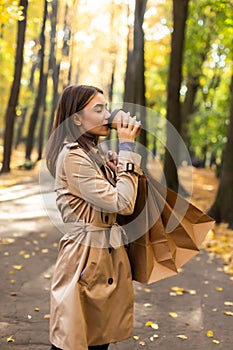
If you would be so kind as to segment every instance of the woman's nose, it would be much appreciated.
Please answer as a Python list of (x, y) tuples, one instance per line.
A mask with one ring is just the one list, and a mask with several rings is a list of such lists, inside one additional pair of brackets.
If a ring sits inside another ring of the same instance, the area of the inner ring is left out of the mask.
[(105, 115), (105, 119), (107, 119), (108, 120), (111, 114), (110, 113), (108, 110), (106, 110)]

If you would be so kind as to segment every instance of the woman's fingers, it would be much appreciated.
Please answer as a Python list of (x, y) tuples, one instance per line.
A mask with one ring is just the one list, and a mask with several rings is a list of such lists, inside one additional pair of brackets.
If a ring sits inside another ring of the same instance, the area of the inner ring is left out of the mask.
[(127, 113), (123, 115), (123, 117), (122, 126), (126, 128), (127, 127), (128, 127), (130, 116), (128, 111)]
[(136, 116), (131, 117), (129, 114), (130, 113), (121, 113), (120, 115), (119, 113), (117, 124), (118, 135), (120, 142), (125, 141), (134, 141), (139, 132), (141, 127), (141, 123), (140, 121), (136, 121)]
[(109, 150), (106, 155), (106, 161), (109, 162), (114, 163), (112, 164), (117, 165), (118, 163), (118, 156), (116, 152), (111, 152), (113, 151)]

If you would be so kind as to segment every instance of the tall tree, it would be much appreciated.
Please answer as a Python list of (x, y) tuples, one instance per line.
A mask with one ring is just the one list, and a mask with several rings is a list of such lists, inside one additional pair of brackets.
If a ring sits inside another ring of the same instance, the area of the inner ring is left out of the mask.
[(49, 135), (52, 127), (52, 126), (54, 115), (55, 110), (57, 105), (58, 97), (58, 88), (59, 78), (60, 66), (60, 62), (57, 62), (56, 53), (56, 38), (57, 32), (56, 27), (57, 23), (58, 1), (59, 0), (53, 0), (52, 3), (52, 10), (50, 16), (51, 27), (50, 42), (49, 68), (49, 73), (52, 75), (53, 89), (52, 104), (50, 118), (48, 129), (48, 133)]
[(27, 138), (26, 149), (26, 153), (25, 157), (27, 160), (31, 160), (31, 155), (33, 147), (34, 141), (35, 131), (40, 109), (42, 106), (43, 88), (45, 84), (44, 66), (45, 52), (45, 29), (46, 25), (47, 13), (48, 4), (47, 0), (44, 0), (44, 7), (43, 20), (41, 30), (40, 39), (39, 64), (40, 68), (39, 79), (39, 83), (37, 93), (33, 110), (30, 119)]
[[(173, 29), (171, 43), (171, 51), (168, 80), (167, 93), (167, 119), (168, 123), (167, 132), (167, 138), (165, 155), (164, 166), (164, 171), (166, 179), (166, 183), (168, 187), (178, 192), (178, 180), (177, 166), (179, 159), (179, 140), (171, 131), (169, 124), (170, 122), (179, 134), (181, 130), (181, 115), (180, 92), (182, 77), (183, 50), (184, 46), (186, 21), (188, 13), (188, 6), (189, 0), (173, 0)], [(176, 152), (171, 155), (170, 151), (175, 149), (173, 148), (176, 147)]]
[(232, 229), (233, 227), (233, 174), (233, 121), (233, 73), (232, 76), (230, 90), (231, 101), (230, 108), (230, 112), (228, 128), (227, 136), (227, 140), (224, 151), (223, 156), (222, 168), (220, 177), (220, 181), (218, 191), (216, 196), (215, 201), (209, 211), (209, 214), (215, 219), (217, 223), (223, 222), (227, 222)]
[[(133, 46), (132, 43), (132, 36), (131, 27), (129, 27), (128, 50), (127, 59), (126, 76), (125, 80), (124, 103), (127, 109), (129, 109), (132, 114), (139, 114), (142, 125), (142, 129), (139, 135), (139, 140), (140, 144), (146, 146), (147, 142), (146, 137), (146, 119), (145, 106), (146, 102), (145, 97), (145, 68), (144, 45), (145, 44), (143, 27), (144, 17), (145, 12), (146, 8), (147, 0), (136, 0), (135, 7), (135, 14), (133, 37)], [(146, 163), (146, 156), (145, 149), (142, 149), (141, 153), (143, 153), (143, 163), (142, 165), (145, 169)], [(127, 107), (127, 103), (133, 104)]]
[(20, 88), (20, 84), (22, 73), (23, 61), (23, 57), (25, 37), (26, 26), (27, 20), (27, 16), (28, 0), (19, 0), (19, 6), (23, 12), (21, 18), (18, 19), (17, 44), (16, 54), (15, 59), (14, 76), (9, 98), (8, 104), (5, 116), (5, 125), (4, 144), (3, 163), (2, 167), (1, 172), (6, 173), (10, 171), (11, 154), (12, 150), (14, 131), (14, 126), (16, 115), (16, 109), (18, 102)]

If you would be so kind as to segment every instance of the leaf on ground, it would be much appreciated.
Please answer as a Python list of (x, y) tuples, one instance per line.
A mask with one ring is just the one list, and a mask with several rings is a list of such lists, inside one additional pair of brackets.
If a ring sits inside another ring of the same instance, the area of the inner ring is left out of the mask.
[(185, 335), (181, 335), (183, 334), (175, 336), (180, 339), (186, 340), (189, 338)]
[(7, 338), (7, 342), (14, 342), (15, 341), (13, 337), (13, 335)]
[(191, 295), (196, 295), (196, 291), (195, 290), (191, 290), (187, 289), (187, 290), (181, 287), (175, 286), (171, 287), (171, 289), (172, 293), (171, 291), (170, 294), (171, 296), (184, 295), (182, 294), (187, 293)]
[(206, 334), (208, 338), (209, 337), (213, 337), (214, 335), (214, 334), (212, 330), (208, 330)]
[(147, 288), (146, 288), (143, 290), (147, 293), (151, 293), (151, 289)]
[(224, 314), (228, 316), (233, 316), (233, 312), (229, 311), (224, 311)]
[(144, 341), (140, 341), (139, 344), (141, 346), (146, 346), (146, 342)]
[(233, 230), (229, 229), (228, 224), (224, 223), (222, 223), (218, 225), (215, 225), (214, 229), (209, 231), (203, 244), (203, 246), (209, 253), (212, 257), (220, 257), (222, 260), (224, 265), (223, 270), (225, 273), (229, 274), (233, 274)]
[(146, 303), (145, 302), (144, 307), (149, 308), (147, 307), (152, 307), (152, 304), (150, 303)]
[(138, 339), (139, 341), (140, 337), (136, 335), (132, 337), (134, 338), (133, 339), (137, 341)]
[(150, 321), (146, 322), (145, 326), (150, 327), (153, 329), (158, 330), (159, 328), (158, 324), (153, 322), (154, 321)]
[(225, 300), (224, 305), (229, 306), (233, 306), (233, 302), (227, 301), (226, 302)]
[(13, 265), (12, 267), (16, 270), (22, 270), (23, 269), (23, 265)]
[(0, 243), (6, 245), (7, 244), (11, 244), (15, 242), (15, 239), (13, 238), (1, 238), (0, 241)]
[(178, 316), (179, 315), (175, 312), (169, 312), (169, 316), (173, 318), (177, 318)]

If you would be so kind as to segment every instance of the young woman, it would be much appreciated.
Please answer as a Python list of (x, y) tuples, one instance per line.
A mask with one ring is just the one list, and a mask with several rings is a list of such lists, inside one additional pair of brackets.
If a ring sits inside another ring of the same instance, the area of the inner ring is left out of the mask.
[(130, 266), (124, 244), (128, 241), (125, 232), (116, 222), (117, 213), (128, 215), (133, 212), (136, 198), (141, 157), (134, 151), (135, 145), (134, 141), (140, 130), (140, 124), (127, 113), (120, 111), (117, 116), (117, 131), (119, 142), (119, 157), (113, 156), (106, 160), (98, 144), (99, 137), (109, 135), (108, 121), (110, 114), (107, 109), (106, 101), (102, 91), (95, 87), (83, 85), (66, 87), (59, 101), (52, 134), (49, 141), (46, 156), (48, 169), (55, 178), (55, 190), (57, 194), (57, 206), (61, 214), (66, 232), (60, 242), (58, 257), (53, 278), (51, 293), (51, 313), (50, 336), (53, 349), (71, 350), (108, 349), (109, 344), (123, 340), (131, 336), (133, 327), (133, 290)]

